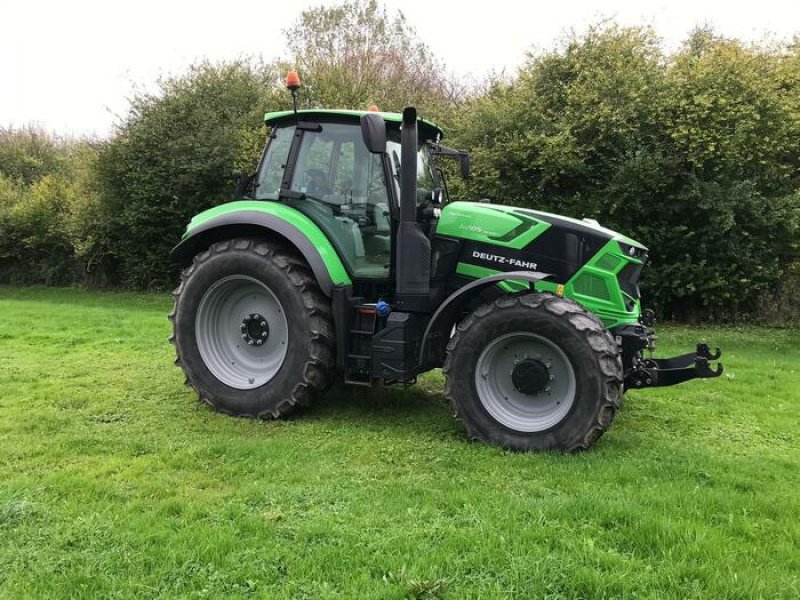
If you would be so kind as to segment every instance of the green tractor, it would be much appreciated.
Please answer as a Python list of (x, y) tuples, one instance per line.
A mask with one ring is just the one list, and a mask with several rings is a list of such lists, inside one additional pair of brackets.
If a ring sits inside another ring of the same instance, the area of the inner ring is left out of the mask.
[(653, 359), (654, 340), (652, 312), (640, 310), (639, 275), (647, 259), (647, 247), (588, 219), (581, 220), (505, 205), (450, 200), (440, 160), (457, 159), (465, 177), (469, 170), (469, 155), (441, 145), (442, 130), (407, 107), (402, 114), (337, 110), (305, 110), (268, 113), (265, 118), (270, 134), (256, 174), (242, 188), (241, 197), (193, 217), (173, 254), (185, 267), (174, 296), (172, 341), (188, 383), (213, 409), (233, 415), (275, 419), (310, 403), (340, 376), (346, 385), (412, 384), (421, 373), (442, 367), (446, 378), (445, 393), (470, 437), (517, 451), (587, 449), (611, 424), (625, 389), (673, 385), (693, 378), (720, 376), (723, 366), (709, 367), (721, 354), (700, 343), (694, 352), (668, 359)]

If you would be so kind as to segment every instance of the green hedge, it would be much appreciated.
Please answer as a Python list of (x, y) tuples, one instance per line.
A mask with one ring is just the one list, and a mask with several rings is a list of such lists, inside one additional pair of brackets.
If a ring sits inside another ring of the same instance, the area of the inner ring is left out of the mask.
[(797, 257), (800, 228), (800, 49), (796, 46), (785, 48), (750, 47), (716, 37), (707, 30), (696, 31), (677, 54), (665, 56), (656, 38), (648, 30), (612, 28), (594, 29), (558, 50), (531, 58), (512, 82), (496, 84), (461, 115), (458, 142), (472, 150), (475, 175), (469, 186), (470, 194), (576, 216), (594, 218), (649, 245), (651, 260), (643, 281), (645, 301), (670, 317), (729, 319), (758, 314), (762, 297), (775, 297), (784, 274)]
[[(596, 219), (649, 245), (651, 262), (643, 281), (645, 301), (666, 317), (732, 319), (765, 316), (783, 319), (798, 310), (768, 310), (793, 303), (800, 233), (800, 48), (796, 46), (747, 46), (698, 29), (678, 52), (668, 55), (649, 29), (595, 28), (553, 50), (532, 56), (512, 79), (497, 81), (480, 91), (452, 98), (441, 90), (447, 82), (435, 77), (417, 89), (408, 84), (393, 98), (378, 76), (355, 94), (365, 100), (380, 97), (386, 108), (412, 101), (448, 128), (448, 143), (472, 151), (474, 175), (469, 182), (450, 182), (461, 198), (481, 198)], [(199, 64), (181, 76), (162, 81), (157, 93), (134, 96), (129, 114), (109, 140), (97, 143), (63, 141), (32, 130), (0, 132), (0, 282), (112, 284), (140, 288), (166, 288), (176, 282), (178, 267), (166, 258), (193, 214), (227, 200), (233, 189), (231, 169), (253, 170), (264, 138), (263, 111), (287, 107), (288, 96), (281, 88), (280, 75), (285, 65), (239, 61), (223, 65)], [(323, 91), (339, 78), (344, 66), (322, 52), (302, 75), (315, 102), (329, 106)], [(370, 19), (389, 19), (369, 2), (358, 18), (330, 21), (346, 28), (366, 27)], [(326, 24), (315, 12), (298, 26), (312, 29), (299, 38), (306, 46), (315, 40), (313, 28)], [(417, 61), (436, 64), (410, 36)], [(370, 35), (350, 35), (352, 45)]]
[(97, 164), (97, 174), (105, 203), (113, 217), (107, 232), (112, 257), (109, 278), (131, 288), (167, 287), (176, 281), (176, 267), (167, 257), (171, 248), (176, 244), (191, 217), (202, 210), (230, 199), (234, 186), (231, 173), (236, 166), (245, 163), (251, 170), (258, 151), (252, 140), (257, 137), (263, 143), (264, 129), (261, 120), (265, 111), (263, 92), (266, 85), (263, 75), (243, 61), (224, 65), (201, 64), (193, 67), (186, 76), (162, 81), (160, 94), (135, 96), (128, 118), (115, 135), (102, 147)]
[(100, 231), (108, 218), (102, 211), (103, 202), (93, 183), (97, 151), (89, 142), (62, 139), (31, 127), (18, 130), (0, 129), (0, 283), (41, 284), (103, 283), (105, 275), (102, 265), (104, 237)]

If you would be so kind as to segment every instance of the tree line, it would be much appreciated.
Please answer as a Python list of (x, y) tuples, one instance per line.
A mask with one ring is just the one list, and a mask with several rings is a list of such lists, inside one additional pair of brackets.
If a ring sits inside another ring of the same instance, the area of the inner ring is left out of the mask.
[(199, 63), (185, 73), (160, 80), (157, 92), (134, 94), (129, 111), (108, 140), (65, 140), (32, 128), (0, 129), (0, 283), (33, 283), (163, 289), (175, 283), (179, 267), (166, 257), (194, 213), (228, 200), (235, 187), (231, 170), (253, 171), (265, 141), (262, 113), (292, 106), (281, 80), (289, 67), (297, 68), (305, 84), (298, 97), (302, 107), (365, 108), (374, 103), (391, 112), (412, 104), (445, 129), (448, 145), (472, 152), (473, 176), (465, 181), (450, 177), (451, 195), (459, 199), (489, 198), (494, 201), (595, 219), (649, 245), (651, 261), (642, 280), (645, 302), (667, 318), (728, 320), (797, 318), (800, 256), (800, 42), (748, 44), (725, 38), (706, 28), (693, 31), (677, 52), (668, 53), (652, 30), (604, 24), (572, 36), (550, 50), (532, 54), (516, 73), (469, 85), (450, 75), (401, 14), (391, 14), (375, 0), (356, 0), (335, 6), (306, 10), (285, 34), (290, 60)]

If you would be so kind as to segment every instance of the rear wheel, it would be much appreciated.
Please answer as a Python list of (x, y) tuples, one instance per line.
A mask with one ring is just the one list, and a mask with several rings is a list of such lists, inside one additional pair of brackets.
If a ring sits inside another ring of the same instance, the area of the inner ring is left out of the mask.
[(527, 294), (518, 296), (506, 296), (481, 306), (459, 324), (450, 342), (444, 368), (447, 379), (446, 390), (456, 413), (473, 439), (496, 444), (512, 450), (555, 450), (574, 451), (588, 448), (610, 425), (620, 402), (622, 390), (622, 366), (613, 338), (598, 319), (570, 300), (546, 294)]
[(304, 261), (281, 247), (267, 242), (247, 239), (218, 242), (196, 257), (191, 265), (183, 271), (180, 285), (173, 293), (175, 304), (170, 316), (177, 356), (176, 363), (185, 371), (187, 383), (197, 391), (201, 399), (220, 411), (236, 415), (266, 418), (284, 416), (296, 405), (307, 405), (331, 382), (334, 365), (334, 346), (329, 304), (319, 290), (313, 277)]

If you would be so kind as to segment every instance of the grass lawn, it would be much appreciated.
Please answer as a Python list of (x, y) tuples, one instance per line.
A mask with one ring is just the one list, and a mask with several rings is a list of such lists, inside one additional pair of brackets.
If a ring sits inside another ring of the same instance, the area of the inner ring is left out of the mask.
[(722, 378), (627, 394), (615, 424), (591, 451), (578, 455), (509, 454), (493, 447), (468, 443), (441, 395), (441, 375), (431, 373), (414, 388), (336, 389), (298, 417), (280, 422), (258, 422), (221, 416), (198, 404), (175, 367), (168, 335), (169, 296), (0, 287), (0, 598), (114, 597), (415, 598), (797, 598), (800, 594), (800, 331), (761, 328), (711, 329), (661, 328), (662, 355), (686, 351), (700, 337), (723, 347), (726, 373)]

